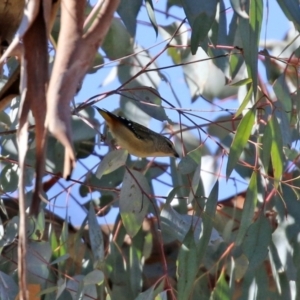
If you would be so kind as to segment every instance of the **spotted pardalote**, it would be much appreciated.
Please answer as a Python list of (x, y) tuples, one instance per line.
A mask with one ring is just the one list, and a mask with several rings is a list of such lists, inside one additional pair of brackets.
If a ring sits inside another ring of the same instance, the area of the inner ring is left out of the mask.
[(96, 108), (105, 120), (113, 137), (121, 148), (126, 149), (129, 153), (138, 157), (164, 157), (168, 156), (173, 157), (179, 157), (179, 156), (175, 149), (173, 143), (169, 139), (164, 136), (153, 131), (144, 126), (120, 116), (118, 116), (106, 110), (102, 109)]

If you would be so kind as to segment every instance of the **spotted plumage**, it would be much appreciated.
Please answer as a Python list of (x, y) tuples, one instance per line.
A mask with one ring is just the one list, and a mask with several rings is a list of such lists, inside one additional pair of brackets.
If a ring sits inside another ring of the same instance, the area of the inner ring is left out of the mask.
[(120, 116), (117, 116), (114, 114), (105, 110), (97, 108), (98, 112), (102, 115), (106, 122), (112, 135), (120, 146), (128, 151), (129, 153), (139, 157), (157, 157), (167, 156), (180, 157), (176, 151), (172, 142), (167, 138), (153, 131), (142, 125), (132, 121)]

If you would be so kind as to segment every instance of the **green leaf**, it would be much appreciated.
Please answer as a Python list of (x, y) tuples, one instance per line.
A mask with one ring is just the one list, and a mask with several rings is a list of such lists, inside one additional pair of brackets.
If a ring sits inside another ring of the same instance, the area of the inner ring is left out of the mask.
[(170, 204), (180, 190), (182, 188), (179, 186), (177, 186), (171, 190), (168, 195), (166, 200), (166, 204), (167, 206), (170, 205)]
[(278, 130), (279, 128), (278, 136), (281, 132), (281, 143), (285, 146), (286, 146), (290, 147), (292, 143), (292, 132), (290, 122), (291, 116), (290, 111), (292, 110), (292, 106), (290, 106), (290, 109), (286, 110), (285, 105), (281, 102), (283, 101), (277, 101), (275, 102), (274, 103), (274, 107), (277, 109), (274, 109), (274, 113), (276, 117), (278, 124)]
[(61, 232), (61, 234), (59, 238), (59, 246), (60, 251), (59, 255), (62, 256), (66, 255), (68, 252), (68, 225), (67, 214), (64, 222), (63, 225)]
[(277, 78), (273, 85), (273, 88), (275, 93), (278, 100), (282, 105), (284, 111), (289, 112), (292, 110), (292, 101), (290, 93), (290, 90), (286, 82), (286, 75), (283, 73)]
[(57, 264), (62, 262), (66, 260), (70, 257), (70, 254), (67, 253), (67, 254), (61, 256), (51, 262), (50, 265)]
[(246, 107), (249, 102), (251, 97), (253, 93), (253, 85), (251, 84), (250, 88), (249, 88), (247, 93), (242, 103), (239, 108), (235, 114), (235, 117), (238, 117), (243, 111)]
[(254, 269), (262, 263), (266, 258), (268, 254), (268, 248), (270, 244), (272, 231), (268, 218), (263, 215), (261, 215), (249, 228), (246, 235), (242, 245), (243, 250), (245, 254), (249, 260), (249, 268)]
[(298, 31), (300, 30), (300, 13), (299, 2), (296, 0), (277, 0), (277, 2), (288, 19), (293, 22)]
[(234, 259), (234, 271), (232, 274), (234, 278), (231, 278), (231, 281), (233, 287), (235, 281), (240, 281), (244, 276), (247, 270), (249, 265), (249, 261), (245, 254), (244, 253)]
[[(286, 249), (291, 246), (287, 240), (285, 240), (282, 246), (278, 249), (276, 247), (272, 239), (271, 239), (269, 247), (269, 259), (273, 277), (276, 284), (281, 290), (281, 294), (284, 299), (291, 299), (290, 288), (289, 281), (287, 273), (289, 268), (285, 268), (282, 263), (277, 250)], [(300, 265), (294, 265), (297, 267)], [(294, 255), (295, 253), (295, 248), (294, 250)]]
[(254, 123), (255, 117), (255, 111), (256, 110), (252, 109), (248, 111), (248, 112), (243, 118), (238, 126), (234, 139), (230, 148), (230, 152), (229, 154), (226, 172), (226, 175), (227, 179), (228, 179), (235, 166), (238, 161), (243, 150), (250, 136), (252, 128)]
[(49, 263), (51, 256), (52, 251), (49, 242), (43, 241), (39, 241), (37, 242), (33, 241), (29, 241), (27, 245), (27, 253), (26, 257), (27, 269), (27, 278), (28, 282), (32, 283), (41, 284), (45, 284), (45, 278), (48, 278), (50, 269), (49, 268)]
[(193, 200), (195, 196), (197, 190), (201, 180), (201, 162), (197, 167), (195, 171), (193, 176), (190, 190), (188, 199), (187, 201), (189, 205)]
[(109, 30), (106, 36), (102, 45), (102, 48), (105, 53), (109, 59), (114, 60), (127, 56), (133, 53), (133, 48), (132, 39), (126, 28), (123, 24), (119, 19), (114, 18), (112, 22)]
[(252, 82), (252, 79), (250, 78), (245, 78), (247, 79), (243, 79), (239, 81), (232, 83), (228, 84), (231, 86), (242, 86), (248, 84)]
[(138, 295), (142, 289), (142, 284), (141, 280), (142, 276), (141, 260), (143, 256), (143, 250), (145, 245), (144, 240), (145, 237), (141, 229), (136, 236), (132, 239), (132, 244), (129, 250), (129, 275), (131, 291), (132, 291), (134, 295)]
[(136, 106), (146, 113), (150, 116), (160, 121), (169, 120), (164, 109), (161, 105), (162, 100), (160, 95), (158, 91), (154, 88), (145, 86), (142, 86), (136, 82), (132, 82), (130, 86), (131, 89), (126, 88), (126, 91), (122, 91), (122, 98), (126, 98), (134, 101)]
[(229, 136), (231, 132), (235, 131), (237, 128), (241, 118), (238, 118), (226, 115), (221, 115), (223, 116), (218, 117), (212, 122), (209, 124), (208, 131), (209, 134), (217, 137), (223, 142), (225, 138)]
[(239, 23), (240, 25), (239, 29), (243, 45), (244, 56), (248, 72), (248, 77), (252, 78), (253, 86), (253, 91), (254, 97), (256, 96), (258, 80), (257, 78), (258, 66), (258, 46), (260, 37), (261, 27), (263, 15), (263, 0), (251, 0), (250, 3), (249, 15), (249, 19), (247, 19), (240, 17)]
[(153, 27), (155, 31), (156, 35), (157, 38), (158, 32), (158, 27), (155, 16), (154, 9), (153, 5), (152, 0), (145, 0), (145, 5), (148, 16)]
[(226, 275), (224, 271), (222, 271), (220, 275), (216, 284), (216, 286), (213, 291), (211, 297), (215, 300), (228, 300), (232, 299), (231, 292), (227, 282)]
[(119, 150), (115, 150), (111, 151), (107, 154), (105, 156), (100, 163), (97, 169), (96, 173), (96, 177), (99, 179), (104, 175), (108, 174), (116, 170), (120, 167), (125, 165), (128, 156), (128, 152), (126, 150), (120, 149)]
[(138, 295), (135, 299), (136, 300), (153, 300), (154, 298), (154, 286), (151, 286), (150, 288), (143, 292)]
[(262, 139), (262, 157), (261, 155), (262, 164), (267, 172), (270, 164), (271, 152), (272, 145), (274, 138), (274, 134), (273, 130), (274, 128), (271, 123), (273, 123), (272, 118), (268, 121), (268, 122), (265, 128)]
[(214, 21), (215, 16), (213, 15), (209, 15), (205, 12), (201, 12), (195, 19), (192, 26), (191, 45), (191, 53), (194, 55), (197, 51), (200, 45), (204, 40), (207, 36), (210, 29)]
[(104, 243), (103, 239), (102, 232), (100, 229), (100, 226), (98, 222), (92, 202), (90, 202), (90, 207), (88, 215), (89, 233), (90, 243), (91, 241), (91, 246), (93, 254), (93, 264), (94, 268), (101, 268), (103, 267), (104, 257)]
[[(184, 197), (188, 197), (189, 192), (189, 188), (188, 187), (190, 184), (188, 180), (187, 176), (183, 176), (179, 173), (177, 169), (177, 165), (175, 162), (175, 160), (171, 160), (170, 166), (171, 170), (172, 184), (174, 187), (178, 187), (177, 194), (178, 199), (183, 199)], [(176, 209), (179, 213), (186, 214), (187, 212), (187, 206), (185, 202), (186, 201), (179, 201), (177, 206), (176, 204)]]
[(269, 82), (272, 82), (271, 69), (272, 68), (270, 56), (269, 51), (266, 49), (262, 49), (264, 50), (260, 51), (260, 54), (264, 56), (264, 63), (266, 71), (266, 75)]
[(17, 167), (16, 166), (12, 164), (8, 164), (2, 169), (0, 177), (0, 182), (1, 190), (7, 192), (7, 193), (16, 191), (18, 187), (18, 183), (19, 177), (15, 167)]
[(248, 19), (249, 17), (245, 10), (244, 9), (244, 4), (243, 6), (244, 2), (243, 4), (240, 0), (230, 0), (231, 5), (233, 9), (239, 16), (243, 18)]
[(242, 214), (242, 210), (231, 205), (223, 205), (221, 200), (218, 204), (219, 209), (217, 211), (216, 215), (214, 219), (214, 228), (219, 231), (225, 241), (227, 241), (231, 242), (235, 238), (237, 233), (237, 229), (240, 225), (240, 222)]
[(98, 270), (93, 270), (85, 276), (83, 280), (84, 284), (84, 286), (89, 285), (94, 285), (92, 284), (100, 285), (104, 280), (104, 273), (102, 271)]
[(181, 246), (178, 257), (178, 277), (177, 281), (178, 295), (178, 299), (188, 299), (192, 289), (195, 280), (195, 276), (199, 267), (199, 263), (197, 257), (197, 249), (195, 241), (192, 227), (191, 226)]
[(213, 229), (213, 222), (215, 217), (216, 209), (219, 193), (219, 181), (217, 180), (211, 191), (211, 192), (205, 204), (204, 211), (203, 216), (202, 214), (203, 224), (203, 232), (200, 237), (199, 235), (200, 240), (197, 246), (198, 250), (198, 257), (199, 263), (200, 263), (206, 251), (208, 245), (211, 240)]
[(165, 243), (173, 242), (175, 240), (182, 242), (187, 234), (192, 225), (194, 234), (194, 237), (197, 242), (202, 231), (202, 220), (198, 217), (185, 214), (180, 214), (173, 209), (170, 205), (166, 204), (161, 212), (161, 227), (162, 233), (164, 238), (163, 239)]
[(215, 214), (218, 197), (219, 184), (217, 180), (206, 202), (203, 215), (203, 229), (201, 232), (201, 236), (202, 237), (198, 236), (198, 241), (200, 237), (200, 241), (195, 243), (194, 237), (194, 233), (191, 228), (187, 234), (180, 251), (179, 256), (179, 263), (178, 272), (179, 276), (178, 283), (178, 299), (186, 299), (190, 294), (192, 290), (199, 265), (201, 265), (202, 260), (206, 252), (207, 248), (212, 236), (213, 228), (213, 221)]
[(0, 295), (1, 299), (5, 299), (10, 300), (17, 299), (17, 296), (19, 292), (19, 289), (15, 281), (12, 276), (10, 276), (1, 271), (0, 270), (0, 275), (1, 279), (0, 284)]
[(59, 244), (58, 239), (52, 224), (50, 224), (49, 227), (49, 232), (50, 232), (49, 236), (49, 241), (51, 246), (52, 252), (52, 258), (58, 259), (56, 258), (62, 257), (59, 254)]
[(128, 31), (131, 35), (133, 37), (135, 37), (136, 31), (136, 23), (137, 16), (139, 12), (143, 1), (141, 0), (121, 0), (118, 8), (117, 11), (125, 25)]
[(273, 140), (272, 141), (271, 152), (271, 156), (272, 164), (274, 175), (274, 184), (275, 188), (278, 188), (283, 171), (283, 152), (282, 137), (280, 128), (278, 122), (276, 118), (271, 118), (269, 122), (271, 131), (272, 133)]
[(18, 216), (14, 216), (13, 218), (8, 221), (5, 227), (5, 231), (3, 236), (1, 232), (0, 247), (0, 254), (3, 247), (9, 245), (13, 243), (18, 234), (19, 224), (19, 218)]
[(101, 179), (99, 179), (93, 174), (87, 174), (84, 184), (81, 185), (79, 191), (81, 197), (86, 197), (90, 192), (96, 190), (100, 190), (97, 188), (107, 189), (102, 191), (102, 195), (103, 194), (107, 193), (112, 194), (108, 192), (108, 191), (116, 187), (122, 183), (125, 171), (125, 167), (121, 167), (121, 168), (101, 177)]
[[(182, 5), (187, 18), (191, 27), (193, 28), (196, 20), (200, 15), (202, 13), (204, 13), (214, 19), (216, 13), (216, 9), (218, 2), (219, 1), (213, 0), (209, 1), (203, 0), (196, 1), (192, 0), (185, 0), (187, 1), (182, 1)], [(205, 26), (207, 25), (203, 24), (201, 25)], [(212, 23), (212, 21), (210, 25), (211, 27)]]
[[(244, 59), (242, 56), (237, 54), (234, 54), (230, 56), (229, 60), (230, 72), (231, 76), (233, 79), (234, 80), (239, 77), (236, 75), (243, 74), (244, 74), (243, 67), (244, 69)], [(235, 39), (239, 39), (239, 37), (236, 32), (235, 34)], [(232, 24), (236, 27), (235, 30), (236, 31), (237, 31), (236, 28), (237, 30), (236, 24)]]
[(46, 161), (45, 166), (47, 171), (55, 173), (60, 172), (62, 171), (63, 161), (64, 161), (64, 157), (63, 152), (64, 154), (64, 148), (54, 137), (50, 136), (49, 135), (47, 142), (46, 157)]
[(82, 159), (86, 158), (92, 154), (94, 150), (96, 138), (95, 136), (89, 139), (80, 141), (81, 142), (76, 142), (74, 143), (74, 147), (76, 155), (76, 159)]
[(134, 237), (137, 233), (142, 225), (145, 216), (148, 210), (150, 200), (149, 198), (150, 192), (150, 188), (146, 179), (140, 172), (134, 170), (130, 170), (130, 174), (128, 170), (125, 173), (123, 183), (120, 194), (120, 211), (123, 223), (129, 236)]
[(243, 210), (239, 228), (236, 240), (236, 244), (237, 246), (241, 244), (248, 228), (252, 222), (253, 217), (255, 208), (257, 203), (257, 174), (253, 171), (247, 191), (245, 201), (243, 206)]
[(261, 264), (256, 268), (255, 273), (255, 281), (257, 285), (257, 299), (270, 299), (272, 294), (268, 285), (264, 283), (268, 282), (269, 278), (269, 273), (267, 273), (267, 269), (265, 265), (263, 264)]
[(198, 165), (201, 164), (201, 155), (202, 151), (200, 150), (203, 149), (199, 147), (194, 150), (189, 152), (186, 156), (182, 158), (178, 165), (178, 171), (182, 174), (184, 175), (189, 174), (195, 171), (196, 170)]
[(168, 11), (169, 13), (169, 9), (173, 6), (175, 6), (182, 7), (182, 3), (183, 4), (181, 0), (168, 0), (166, 6), (167, 13)]

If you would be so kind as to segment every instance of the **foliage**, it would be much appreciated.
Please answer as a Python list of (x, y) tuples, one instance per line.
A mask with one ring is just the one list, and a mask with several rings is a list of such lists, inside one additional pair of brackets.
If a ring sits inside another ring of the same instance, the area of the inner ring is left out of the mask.
[[(27, 280), (30, 299), (245, 299), (294, 299), (299, 297), (299, 235), (300, 231), (299, 182), (299, 102), (298, 88), (300, 8), (296, 1), (280, 0), (276, 2), (283, 14), (294, 25), (283, 40), (271, 41), (262, 33), (269, 25), (268, 17), (272, 10), (267, 10), (268, 1), (258, 0), (235, 1), (171, 0), (159, 4), (152, 0), (140, 1), (121, 0), (109, 30), (82, 85), (84, 91), (75, 96), (77, 86), (63, 86), (72, 96), (65, 100), (71, 113), (72, 142), (77, 164), (69, 181), (63, 179), (65, 146), (52, 128), (45, 147), (45, 173), (42, 186), (42, 202), (36, 215), (30, 212), (26, 219), (27, 252), (26, 257)], [(38, 128), (45, 124), (37, 121), (40, 107), (30, 107), (34, 115), (28, 114), (28, 141), (24, 150), (19, 147), (22, 103), (16, 87), (21, 77), (17, 59), (11, 57), (6, 60), (1, 79), (0, 102), (1, 187), (0, 220), (0, 299), (15, 299), (20, 291), (17, 275), (21, 212), (18, 205), (18, 190), (25, 195), (25, 207), (29, 208), (37, 188), (38, 174)], [(113, 139), (93, 105), (113, 110), (114, 99), (120, 102), (115, 112), (151, 128), (163, 122), (162, 133), (171, 137), (182, 158), (155, 158), (139, 159), (115, 148)], [(58, 33), (62, 25), (58, 8), (48, 43), (49, 71), (57, 55)], [(95, 17), (92, 3), (87, 3), (85, 9), (85, 31), (89, 30)], [(101, 92), (91, 92), (89, 86), (100, 86)], [(25, 175), (19, 163), (24, 152)], [(50, 123), (55, 127), (61, 121), (54, 118)], [(43, 65), (36, 61), (35, 69), (40, 70)], [(6, 43), (11, 43), (11, 29)], [(20, 183), (24, 177), (24, 190)], [(63, 212), (58, 208), (68, 206)]]

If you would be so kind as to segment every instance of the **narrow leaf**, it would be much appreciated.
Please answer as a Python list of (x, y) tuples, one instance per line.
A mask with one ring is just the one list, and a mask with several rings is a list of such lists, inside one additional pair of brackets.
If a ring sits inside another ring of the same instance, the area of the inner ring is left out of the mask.
[(257, 203), (257, 173), (253, 172), (251, 177), (246, 196), (243, 208), (243, 212), (242, 215), (239, 229), (236, 240), (236, 244), (237, 246), (241, 244), (245, 235), (246, 232), (249, 226), (252, 222), (253, 217), (255, 208)]
[[(191, 292), (199, 266), (200, 265), (205, 254), (209, 243), (211, 239), (213, 228), (213, 221), (215, 214), (218, 197), (219, 183), (217, 181), (212, 190), (209, 197), (208, 197), (202, 218), (203, 218), (203, 229), (201, 233), (200, 241), (195, 243), (193, 234), (189, 231), (181, 249), (181, 253), (179, 255), (179, 266), (178, 270), (179, 274), (178, 293), (178, 299), (186, 299)], [(180, 269), (180, 260), (183, 260), (184, 266)], [(186, 240), (187, 244), (184, 244)], [(183, 279), (179, 276), (181, 275)]]
[(232, 86), (242, 86), (252, 82), (252, 79), (250, 78), (245, 78), (247, 79), (243, 79), (237, 82), (235, 82), (228, 85)]
[(273, 173), (274, 179), (274, 185), (277, 189), (278, 188), (283, 171), (283, 149), (281, 131), (278, 122), (276, 118), (272, 118), (269, 123), (272, 131), (272, 136), (274, 137), (272, 141), (271, 152), (271, 157), (273, 169), (274, 175)]
[(253, 85), (251, 84), (250, 88), (249, 88), (247, 93), (243, 101), (240, 106), (235, 115), (235, 117), (238, 117), (243, 111), (246, 107), (249, 102), (253, 92)]
[(283, 12), (290, 21), (292, 21), (297, 29), (298, 30), (300, 30), (300, 13), (299, 2), (295, 0), (277, 0), (277, 1)]
[[(140, 9), (143, 1), (141, 0), (131, 1), (133, 0), (121, 0), (117, 11), (125, 25), (132, 37), (135, 37), (136, 31), (136, 19)], [(127, 8), (130, 7), (130, 9)]]
[(255, 97), (257, 90), (257, 81), (258, 59), (258, 47), (260, 36), (261, 28), (263, 13), (263, 0), (251, 0), (250, 3), (249, 15), (249, 19), (241, 18), (240, 16), (240, 33), (243, 44), (243, 48), (245, 61), (247, 66), (248, 74), (252, 79), (253, 85), (253, 92)]
[(233, 9), (237, 14), (243, 18), (248, 19), (249, 17), (245, 10), (244, 9), (244, 3), (239, 0), (230, 0), (231, 5)]
[(190, 191), (187, 203), (190, 204), (194, 198), (199, 185), (201, 179), (200, 174), (201, 176), (201, 162), (197, 167), (194, 173), (193, 177)]
[(98, 270), (93, 270), (85, 276), (83, 280), (84, 286), (89, 285), (97, 284), (98, 285), (102, 283), (104, 279), (104, 275), (102, 271)]
[(191, 227), (186, 236), (180, 249), (178, 259), (178, 299), (188, 299), (188, 295), (190, 294), (195, 280), (195, 276), (197, 272), (199, 266), (197, 258), (197, 248), (194, 240), (194, 236), (193, 231)]
[(201, 164), (201, 160), (202, 148), (198, 147), (190, 152), (184, 157), (181, 160), (178, 165), (178, 171), (182, 174), (189, 174), (195, 171), (198, 165)]
[(103, 267), (104, 253), (104, 245), (102, 233), (98, 222), (92, 202), (90, 202), (90, 207), (88, 215), (89, 232), (89, 236), (91, 243), (92, 252), (93, 252), (94, 261), (93, 266), (94, 264), (94, 268), (99, 268)]
[(114, 171), (125, 164), (128, 154), (126, 150), (120, 149), (118, 150), (114, 150), (110, 152), (104, 157), (99, 165), (97, 170), (96, 173), (96, 177), (99, 179), (104, 175), (108, 174)]
[(70, 256), (70, 254), (68, 253), (66, 254), (61, 256), (51, 262), (50, 265), (57, 264), (68, 259)]
[(148, 210), (149, 205), (149, 201), (150, 188), (146, 179), (139, 171), (130, 170), (130, 172), (126, 171), (124, 177), (122, 188), (120, 194), (120, 211), (123, 223), (125, 227), (128, 234), (132, 237), (137, 233), (141, 226), (144, 218)]
[(214, 185), (210, 194), (206, 202), (204, 210), (205, 213), (202, 215), (203, 223), (203, 230), (201, 233), (200, 240), (197, 246), (198, 250), (198, 257), (199, 263), (200, 263), (206, 251), (208, 245), (211, 240), (212, 235), (213, 231), (213, 224), (215, 216), (217, 203), (218, 199), (219, 189), (219, 181), (216, 181), (215, 185)]
[(270, 125), (271, 119), (267, 124), (265, 128), (262, 140), (262, 154), (261, 159), (265, 170), (268, 170), (270, 162), (271, 154), (272, 143), (274, 138), (273, 132), (271, 124)]
[(194, 234), (195, 240), (199, 241), (199, 236), (201, 235), (202, 227), (202, 222), (201, 218), (195, 216), (191, 216), (186, 214), (184, 215), (180, 214), (176, 211), (170, 205), (166, 205), (161, 212), (161, 221), (162, 231), (164, 239), (164, 242), (177, 240), (182, 243), (192, 225)]
[(210, 30), (214, 20), (214, 16), (210, 16), (205, 12), (201, 12), (196, 18), (192, 26), (191, 45), (191, 52), (193, 55), (197, 53), (198, 48), (207, 36), (209, 31)]
[(213, 292), (212, 293), (212, 299), (217, 300), (228, 300), (232, 299), (231, 294), (231, 292), (228, 284), (227, 282), (226, 275), (223, 270), (219, 277), (215, 288)]
[(145, 0), (145, 4), (147, 13), (151, 23), (155, 31), (156, 35), (157, 38), (158, 32), (158, 27), (155, 16), (154, 9), (153, 5), (152, 0)]
[(230, 175), (239, 159), (240, 156), (249, 138), (254, 123), (255, 117), (255, 113), (254, 109), (251, 109), (243, 118), (238, 126), (234, 139), (230, 148), (230, 152), (229, 154), (226, 172), (226, 174), (227, 180)]
[(268, 254), (268, 248), (270, 244), (271, 240), (271, 236), (272, 232), (269, 220), (263, 215), (259, 219), (252, 224), (247, 231), (247, 236), (246, 234), (242, 246), (243, 250), (249, 260), (249, 268), (254, 269), (262, 263), (266, 258)]
[(154, 299), (154, 286), (151, 286), (150, 288), (143, 292), (138, 295), (135, 299), (136, 300), (150, 300)]

